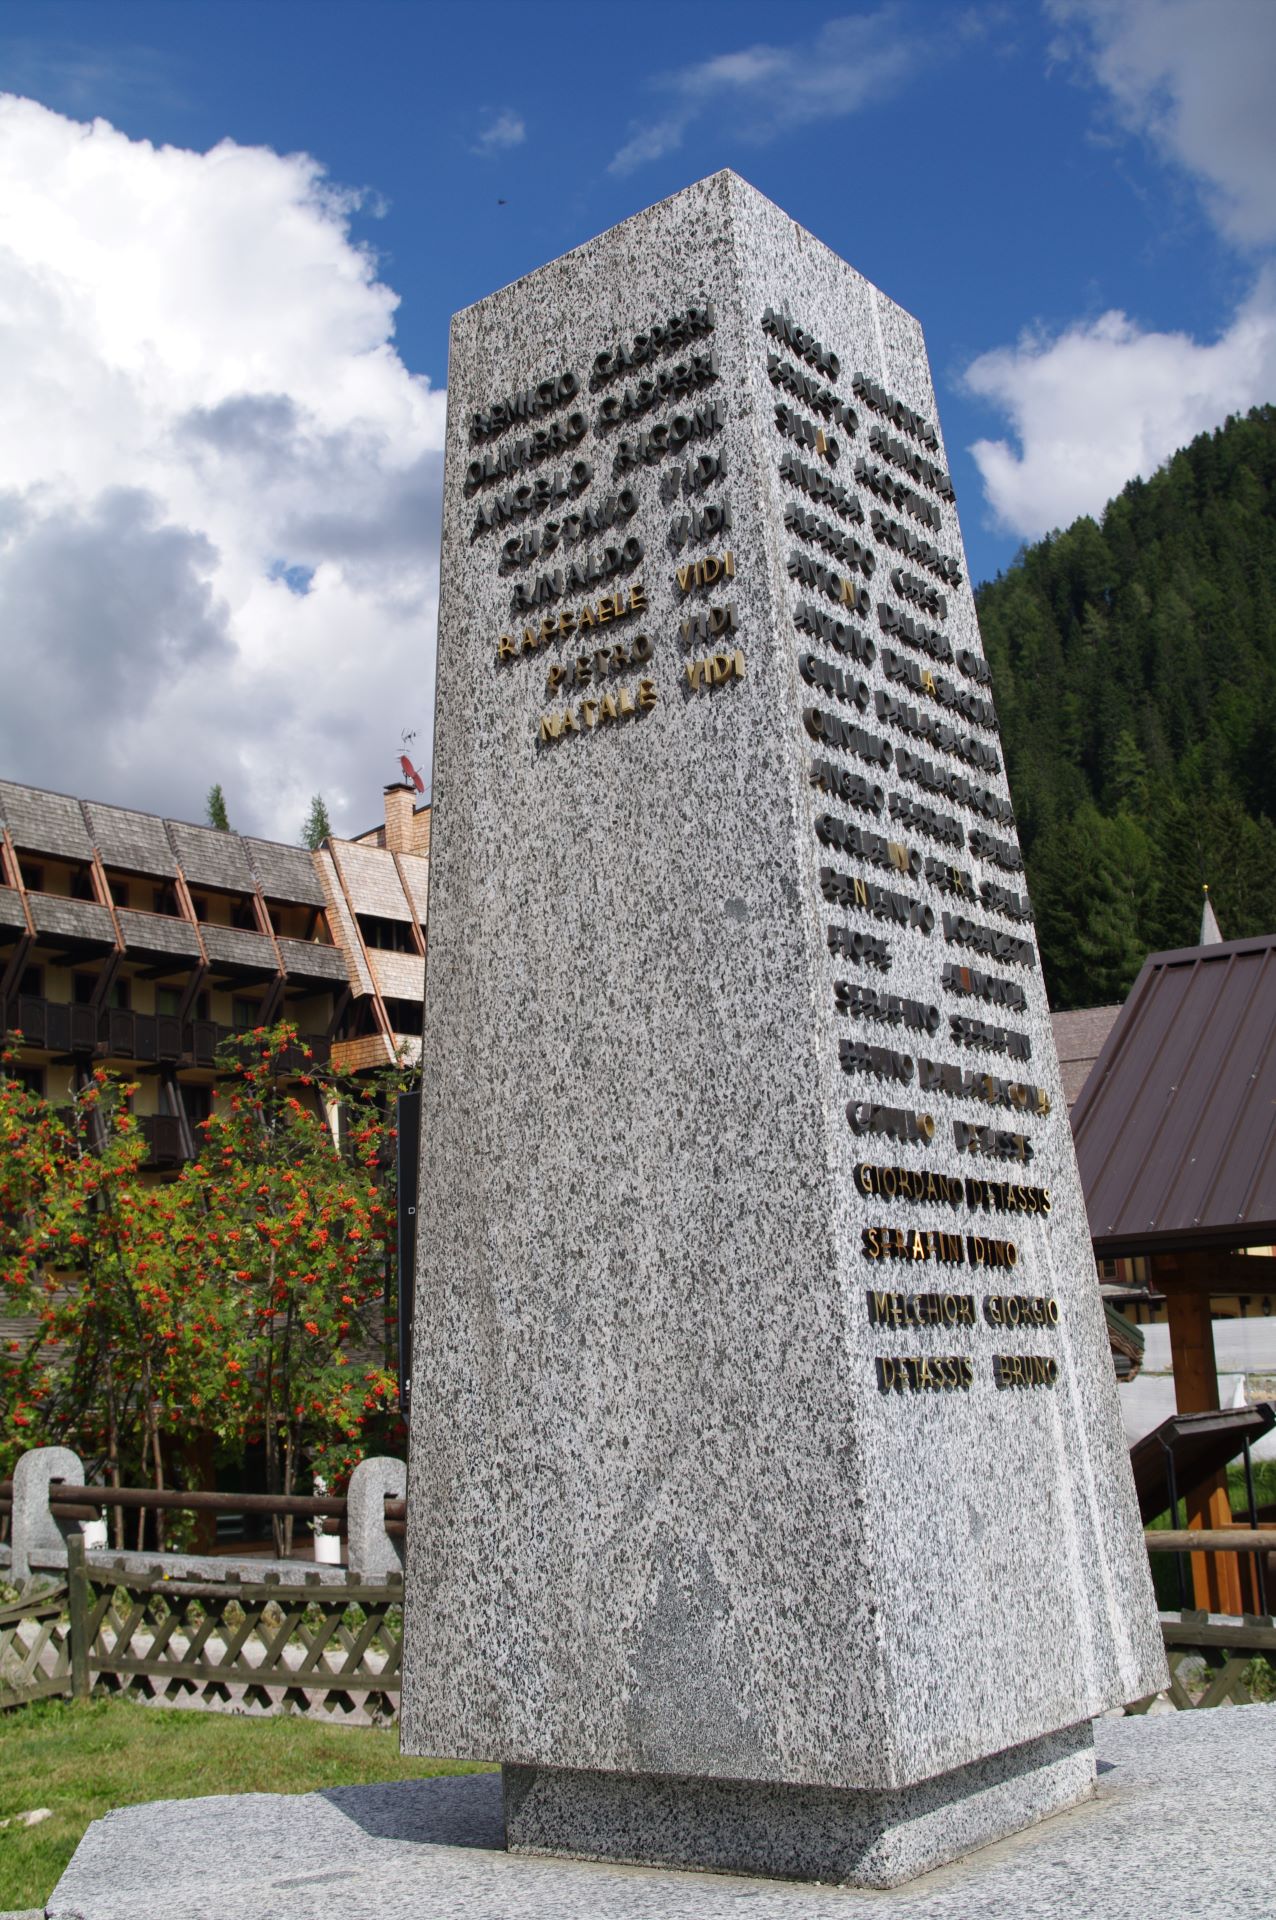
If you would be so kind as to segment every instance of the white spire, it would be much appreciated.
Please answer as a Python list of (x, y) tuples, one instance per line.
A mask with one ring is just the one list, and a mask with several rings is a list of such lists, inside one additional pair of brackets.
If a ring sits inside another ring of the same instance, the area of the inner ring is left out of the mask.
[(1205, 896), (1203, 909), (1199, 945), (1205, 946), (1223, 943), (1223, 939), (1209, 895), (1209, 887), (1205, 884), (1203, 891)]

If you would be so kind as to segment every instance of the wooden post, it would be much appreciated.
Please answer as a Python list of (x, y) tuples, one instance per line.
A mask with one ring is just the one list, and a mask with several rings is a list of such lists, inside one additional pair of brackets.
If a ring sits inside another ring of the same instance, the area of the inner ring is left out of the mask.
[[(1182, 1290), (1180, 1286), (1165, 1289), (1177, 1409), (1181, 1414), (1218, 1410), (1219, 1406), (1218, 1379), (1213, 1339), (1210, 1294), (1203, 1290)], [(1243, 1610), (1239, 1568), (1235, 1554), (1191, 1554), (1192, 1579), (1196, 1606), (1214, 1613), (1239, 1615)], [(1223, 1529), (1231, 1526), (1232, 1518), (1225, 1474), (1216, 1474), (1185, 1493), (1187, 1529)]]
[(88, 1582), (83, 1536), (77, 1532), (67, 1537), (67, 1564), (71, 1649), (71, 1693), (73, 1699), (88, 1700), (90, 1692), (88, 1629)]

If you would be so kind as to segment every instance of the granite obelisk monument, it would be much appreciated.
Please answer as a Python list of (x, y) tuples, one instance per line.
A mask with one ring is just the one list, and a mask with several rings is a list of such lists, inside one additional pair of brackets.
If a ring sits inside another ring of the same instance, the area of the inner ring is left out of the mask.
[(406, 1750), (501, 1761), (510, 1847), (888, 1885), (1074, 1803), (1093, 1787), (1092, 1717), (1164, 1684), (1161, 1646), (1002, 754), (920, 324), (738, 178), (724, 172), (687, 189), (455, 317), (449, 370), (402, 1717)]

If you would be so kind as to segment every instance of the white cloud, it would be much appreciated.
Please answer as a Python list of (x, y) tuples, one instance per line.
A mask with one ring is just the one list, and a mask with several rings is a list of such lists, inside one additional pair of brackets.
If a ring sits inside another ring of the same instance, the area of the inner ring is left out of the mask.
[[(1028, 331), (1017, 344), (981, 355), (966, 371), (965, 385), (1008, 417), (1013, 439), (981, 439), (971, 447), (993, 515), (1002, 527), (1029, 538), (1066, 524), (1082, 512), (1096, 513), (1134, 476), (1148, 477), (1174, 450), (1228, 416), (1276, 397), (1276, 268), (1261, 268), (1252, 292), (1214, 342), (1142, 328), (1117, 309), (1050, 335)], [(1147, 137), (1162, 157), (1192, 176), (1221, 235), (1233, 245), (1262, 250), (1276, 237), (1276, 123), (1269, 99), (1276, 66), (1276, 7), (1267, 0), (1046, 0), (1047, 10), (1062, 31), (1053, 53), (1080, 63), (1124, 128)]]
[(83, 126), (29, 101), (0, 95), (0, 621), (6, 660), (0, 707), (0, 769), (6, 776), (199, 818), (208, 785), (222, 781), (236, 825), (293, 838), (318, 787), (339, 826), (364, 826), (375, 817), (405, 724), (429, 730), (445, 397), (406, 370), (392, 346), (395, 298), (348, 232), (354, 199), (333, 189), (314, 159), (222, 144), (205, 155), (128, 139), (102, 120)]
[(999, 525), (1029, 539), (1066, 525), (1080, 513), (1097, 513), (1134, 476), (1148, 477), (1172, 452), (1198, 434), (1276, 394), (1276, 275), (1268, 270), (1226, 331), (1213, 344), (1202, 344), (1185, 334), (1143, 331), (1118, 310), (1054, 336), (1026, 333), (1017, 344), (981, 355), (966, 371), (965, 385), (1009, 416), (1018, 448), (1005, 439), (977, 441), (971, 450)]
[(1151, 138), (1162, 154), (1186, 169), (1200, 183), (1213, 219), (1229, 240), (1249, 246), (1276, 239), (1276, 121), (1272, 101), (1276, 67), (1276, 6), (1269, 0), (1047, 0), (1048, 11), (1063, 29), (1060, 51), (1083, 62), (1105, 89), (1122, 124)]
[(646, 120), (634, 122), (628, 139), (609, 163), (609, 172), (623, 175), (678, 148), (697, 115), (706, 112), (741, 136), (763, 142), (795, 124), (852, 115), (875, 96), (892, 95), (917, 63), (934, 54), (918, 26), (906, 30), (900, 7), (888, 4), (876, 13), (843, 17), (827, 22), (813, 38), (785, 46), (757, 45), (661, 75), (652, 85), (662, 104)]
[(490, 117), (477, 136), (474, 151), (484, 155), (506, 150), (523, 143), (526, 137), (525, 123), (521, 116), (509, 109), (503, 109)]

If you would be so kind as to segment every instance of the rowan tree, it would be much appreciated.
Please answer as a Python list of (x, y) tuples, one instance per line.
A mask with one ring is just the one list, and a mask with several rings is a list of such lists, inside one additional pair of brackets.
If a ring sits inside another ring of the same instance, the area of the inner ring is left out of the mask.
[[(394, 1101), (407, 1076), (395, 1068), (359, 1082), (320, 1069), (294, 1026), (286, 1022), (233, 1039), (217, 1057), (223, 1087), (194, 1159), (169, 1181), (144, 1175), (145, 1143), (128, 1103), (133, 1089), (99, 1068), (67, 1105), (55, 1105), (0, 1071), (0, 1284), (10, 1315), (34, 1319), (34, 1333), (10, 1335), (0, 1371), (0, 1446), (7, 1466), (29, 1445), (67, 1443), (114, 1484), (173, 1484), (183, 1440), (211, 1433), (233, 1454), (262, 1441), (270, 1491), (292, 1494), (304, 1469), (340, 1487), (374, 1436), (383, 1446), (398, 1414), (388, 1303), (394, 1296)], [(280, 1550), (291, 1544), (291, 1523), (276, 1528)], [(339, 1142), (330, 1120), (341, 1114)]]
[[(290, 1495), (305, 1468), (339, 1487), (366, 1450), (368, 1426), (396, 1407), (397, 1387), (387, 1329), (394, 1246), (393, 1094), (400, 1077), (391, 1072), (365, 1084), (320, 1071), (293, 1025), (286, 1022), (231, 1041), (217, 1062), (228, 1077), (211, 1118), (204, 1122), (201, 1151), (168, 1188), (168, 1291), (183, 1307), (171, 1323), (190, 1423), (212, 1430), (231, 1448), (262, 1440), (269, 1490)], [(328, 1117), (336, 1108), (345, 1116), (339, 1146)], [(291, 1539), (291, 1523), (276, 1527), (280, 1549)]]
[[(147, 1149), (129, 1102), (134, 1088), (99, 1067), (64, 1105), (52, 1103), (0, 1070), (0, 1279), (8, 1314), (28, 1322), (30, 1332), (8, 1334), (0, 1380), (0, 1446), (8, 1466), (25, 1446), (63, 1443), (79, 1451), (91, 1476), (102, 1472), (112, 1484), (142, 1478), (165, 1484), (162, 1436), (167, 1411), (183, 1396), (179, 1355), (164, 1334), (168, 1303), (162, 1285), (166, 1239), (162, 1188), (147, 1187), (138, 1176)], [(13, 1066), (13, 1048), (4, 1047), (0, 1068)]]

